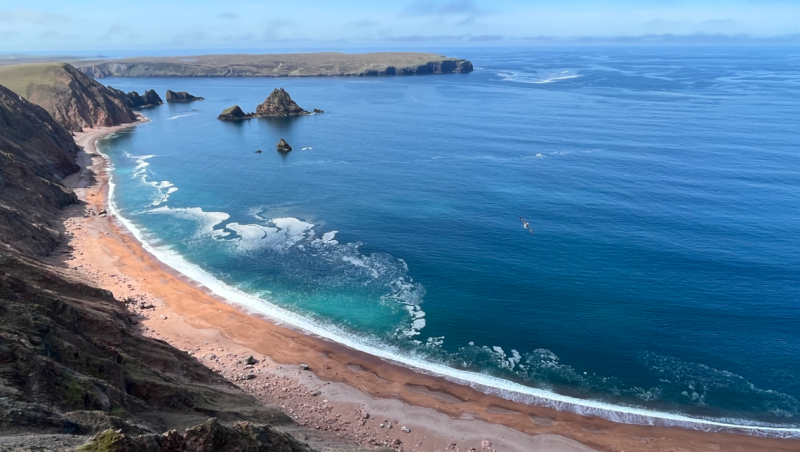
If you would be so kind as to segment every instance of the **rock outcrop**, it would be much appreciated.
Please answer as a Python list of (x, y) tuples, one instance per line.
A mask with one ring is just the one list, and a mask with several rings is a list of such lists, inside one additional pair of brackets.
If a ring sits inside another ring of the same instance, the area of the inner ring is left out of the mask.
[(61, 184), (62, 179), (80, 168), (74, 163), (79, 150), (69, 132), (59, 124), (42, 108), (0, 85), (0, 241), (26, 254), (44, 255), (55, 249), (63, 239), (57, 216), (61, 208), (77, 202), (75, 195)]
[(289, 434), (278, 431), (268, 425), (260, 425), (247, 422), (240, 422), (231, 427), (224, 426), (215, 419), (210, 419), (204, 423), (190, 428), (182, 434), (174, 430), (161, 434), (152, 434), (133, 436), (110, 429), (96, 435), (89, 441), (78, 448), (78, 452), (167, 452), (182, 451), (205, 452), (234, 451), (241, 452), (314, 452), (310, 446), (297, 440)]
[(471, 61), (434, 54), (405, 52), (394, 52), (350, 54), (336, 52), (314, 53), (259, 55), (246, 54), (234, 55), (205, 55), (182, 57), (147, 57), (116, 60), (75, 61), (76, 65), (86, 74), (96, 78), (116, 76), (123, 77), (264, 77), (355, 76), (398, 76), (432, 74), (467, 73), (474, 71)]
[(282, 87), (273, 91), (265, 100), (264, 102), (257, 106), (255, 116), (262, 117), (293, 116), (309, 115), (310, 113), (299, 106)]
[(293, 148), (292, 148), (282, 137), (276, 147), (278, 151), (283, 152), (287, 152), (292, 151)]
[(189, 102), (199, 100), (204, 100), (204, 98), (191, 95), (187, 92), (175, 92), (170, 90), (166, 90), (166, 102)]
[(143, 96), (136, 91), (132, 91), (127, 93), (109, 86), (109, 88), (131, 108), (141, 108), (162, 105), (163, 102), (159, 95), (153, 90), (147, 90)]
[(218, 117), (219, 120), (236, 120), (249, 119), (255, 116), (253, 113), (245, 113), (237, 104), (224, 110)]
[(118, 96), (115, 92), (92, 79), (68, 64), (56, 63), (49, 63), (0, 67), (0, 85), (5, 86), (29, 101), (42, 107), (61, 125), (72, 131), (80, 131), (85, 127), (112, 126), (136, 121), (135, 115), (126, 101)]

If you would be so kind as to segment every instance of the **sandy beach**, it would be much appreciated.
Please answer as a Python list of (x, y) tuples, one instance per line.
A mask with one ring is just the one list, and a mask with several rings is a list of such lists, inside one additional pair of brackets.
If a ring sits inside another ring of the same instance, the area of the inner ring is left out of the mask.
[(365, 447), (380, 446), (417, 452), (482, 450), (575, 452), (608, 451), (800, 451), (800, 440), (783, 440), (728, 433), (709, 433), (686, 429), (629, 425), (512, 402), (436, 377), (424, 375), (337, 344), (290, 329), (226, 303), (204, 287), (169, 268), (147, 252), (117, 219), (107, 213), (109, 178), (106, 161), (96, 152), (95, 141), (122, 127), (89, 129), (74, 136), (86, 153), (78, 159), (84, 170), (66, 180), (85, 204), (67, 209), (64, 224), (71, 241), (53, 262), (72, 269), (88, 282), (109, 290), (141, 319), (140, 326), (146, 335), (163, 340), (191, 354), (203, 364), (225, 376), (263, 403), (280, 406), (301, 425), (317, 430), (333, 440), (347, 440)]

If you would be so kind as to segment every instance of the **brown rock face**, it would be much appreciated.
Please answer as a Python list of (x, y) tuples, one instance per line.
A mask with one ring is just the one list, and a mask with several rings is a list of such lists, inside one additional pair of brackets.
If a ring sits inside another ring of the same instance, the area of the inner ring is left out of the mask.
[(198, 100), (204, 100), (204, 98), (191, 95), (187, 92), (175, 92), (167, 89), (166, 94), (166, 102), (188, 102)]
[(283, 152), (287, 152), (292, 151), (293, 148), (292, 148), (282, 137), (277, 145), (277, 150)]
[(79, 150), (70, 133), (60, 125), (42, 108), (27, 101), (4, 87), (0, 85), (0, 241), (14, 247), (22, 252), (43, 255), (53, 250), (63, 238), (59, 230), (60, 224), (56, 217), (60, 208), (77, 202), (75, 195), (60, 184), (62, 178), (79, 170), (74, 160)]
[(144, 96), (139, 95), (137, 91), (132, 91), (126, 94), (122, 91), (109, 86), (108, 88), (111, 90), (131, 108), (138, 108), (154, 106), (163, 104), (162, 100), (154, 90), (149, 90), (145, 92)]
[(259, 425), (246, 422), (240, 422), (231, 427), (222, 426), (216, 419), (210, 419), (204, 423), (187, 429), (183, 435), (173, 429), (161, 435), (153, 434), (134, 437), (109, 429), (97, 435), (78, 449), (87, 452), (134, 452), (164, 452), (183, 451), (206, 452), (233, 451), (240, 452), (313, 452), (309, 445), (298, 441), (290, 435), (278, 431), (267, 425)]
[(53, 63), (0, 67), (0, 83), (30, 101), (44, 108), (60, 124), (70, 130), (79, 131), (86, 127), (112, 126), (135, 121), (135, 115), (126, 101), (118, 96), (115, 92), (92, 79), (68, 64)]
[(293, 101), (288, 93), (282, 88), (274, 90), (262, 104), (258, 105), (256, 112), (256, 116), (294, 116), (306, 115), (310, 114)]

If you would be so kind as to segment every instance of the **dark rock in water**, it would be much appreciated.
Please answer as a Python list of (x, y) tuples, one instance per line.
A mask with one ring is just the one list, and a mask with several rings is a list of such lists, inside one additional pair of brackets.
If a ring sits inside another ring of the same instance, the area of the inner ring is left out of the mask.
[(310, 113), (301, 108), (296, 102), (292, 100), (290, 96), (282, 87), (274, 90), (264, 102), (257, 107), (256, 112), (256, 116), (262, 117), (285, 116), (296, 116), (309, 115)]
[(255, 151), (255, 153), (259, 154), (263, 152), (259, 149), (260, 150)]
[(288, 152), (292, 150), (293, 149), (284, 139), (280, 139), (279, 143), (277, 145), (277, 150), (283, 152)]
[(316, 109), (313, 109), (312, 113), (317, 114), (325, 113), (324, 112), (324, 111), (320, 109), (314, 108)]
[(143, 96), (142, 96), (145, 102), (145, 105), (151, 106), (154, 105), (159, 105), (163, 104), (163, 102), (159, 95), (155, 92), (156, 91), (152, 89), (146, 91)]
[(224, 110), (218, 117), (219, 120), (236, 120), (249, 119), (255, 116), (251, 113), (245, 113), (237, 104)]
[(122, 91), (109, 86), (108, 88), (110, 89), (131, 108), (139, 108), (155, 106), (163, 104), (162, 100), (154, 90), (149, 90), (145, 92), (144, 96), (140, 95), (137, 91), (132, 91), (126, 94)]
[(175, 92), (167, 89), (166, 94), (166, 102), (189, 102), (197, 100), (204, 100), (204, 97), (197, 97), (192, 95), (187, 92)]

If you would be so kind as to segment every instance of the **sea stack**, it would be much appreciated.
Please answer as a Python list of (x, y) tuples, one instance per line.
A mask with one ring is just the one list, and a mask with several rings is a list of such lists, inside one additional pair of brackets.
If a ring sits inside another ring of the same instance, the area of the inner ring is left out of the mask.
[(301, 108), (296, 102), (292, 100), (290, 96), (282, 87), (274, 90), (262, 104), (258, 105), (255, 115), (261, 117), (275, 117), (296, 116), (309, 115), (311, 113)]
[(287, 152), (292, 151), (293, 148), (292, 148), (282, 137), (277, 145), (277, 150), (281, 152)]
[(166, 90), (166, 102), (189, 102), (197, 100), (204, 100), (204, 98), (191, 95), (187, 92), (175, 92), (171, 90)]
[(249, 119), (253, 117), (253, 114), (248, 114), (243, 111), (237, 104), (224, 110), (218, 117), (219, 120), (236, 120)]

